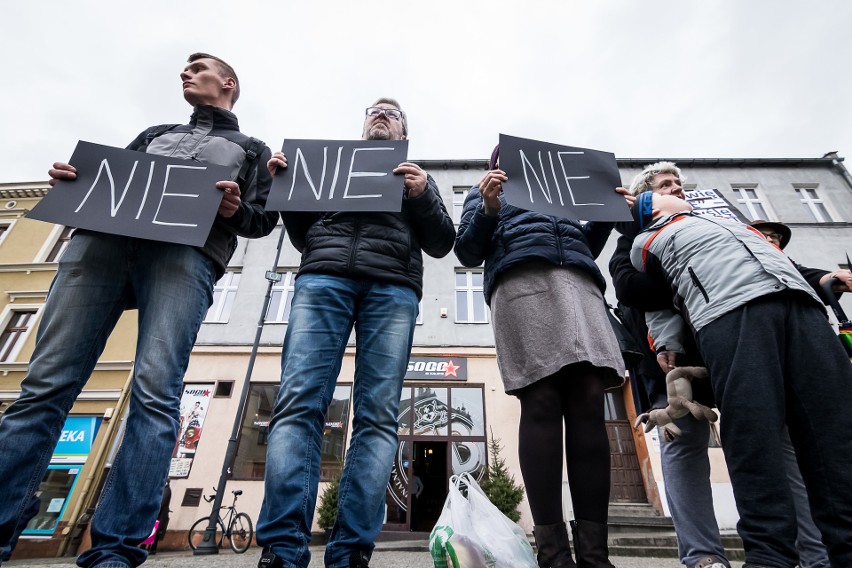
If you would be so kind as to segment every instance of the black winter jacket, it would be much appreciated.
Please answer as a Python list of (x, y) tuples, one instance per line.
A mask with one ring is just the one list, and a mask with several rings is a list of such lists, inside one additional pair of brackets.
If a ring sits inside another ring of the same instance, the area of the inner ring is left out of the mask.
[[(148, 134), (159, 127), (152, 127), (141, 133), (126, 148), (130, 150), (141, 150), (148, 153), (231, 167), (231, 180), (235, 180), (246, 157), (245, 147), (249, 137), (240, 132), (237, 117), (228, 110), (208, 105), (199, 105), (192, 114), (189, 124), (177, 126), (156, 137), (146, 145)], [(268, 147), (264, 146), (256, 162), (257, 166), (248, 172), (244, 187), (240, 187), (241, 195), (240, 208), (230, 219), (217, 215), (206, 242), (200, 250), (213, 260), (218, 278), (222, 276), (237, 244), (237, 235), (249, 238), (258, 238), (270, 234), (277, 224), (278, 212), (266, 212), (264, 208), (271, 184), (271, 177), (265, 165), (272, 155)]]
[(478, 186), (474, 186), (466, 197), (461, 221), (455, 243), (455, 254), (464, 266), (475, 267), (485, 262), (484, 287), (485, 300), (490, 305), (491, 294), (501, 273), (513, 267), (532, 260), (539, 260), (558, 266), (566, 266), (584, 270), (594, 278), (601, 291), (605, 291), (606, 283), (594, 260), (601, 252), (615, 223), (591, 222), (582, 225), (578, 222), (521, 209), (507, 204), (504, 195), (500, 196), (501, 206), (498, 216), (485, 215), (481, 196)]
[(422, 251), (436, 258), (444, 257), (452, 249), (455, 232), (454, 225), (441, 198), (437, 185), (427, 174), (427, 188), (421, 195), (414, 199), (403, 198), (401, 213), (382, 212), (370, 213), (359, 212), (307, 213), (282, 212), (281, 216), (291, 242), (302, 254), (298, 275), (313, 273), (332, 275), (356, 279), (364, 279), (409, 286), (416, 291), (418, 298), (422, 298), (423, 278), (423, 266)]

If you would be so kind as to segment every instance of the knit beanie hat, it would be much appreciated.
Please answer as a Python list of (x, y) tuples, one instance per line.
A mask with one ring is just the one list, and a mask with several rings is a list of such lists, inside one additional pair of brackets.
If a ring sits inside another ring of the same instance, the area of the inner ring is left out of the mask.
[(637, 195), (637, 199), (632, 211), (633, 218), (640, 232), (652, 223), (653, 209), (652, 202), (653, 192), (647, 191)]

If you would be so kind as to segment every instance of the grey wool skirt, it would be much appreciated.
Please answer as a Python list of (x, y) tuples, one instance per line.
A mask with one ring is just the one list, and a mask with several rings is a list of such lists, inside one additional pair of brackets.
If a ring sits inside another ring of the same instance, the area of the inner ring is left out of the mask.
[(573, 363), (587, 362), (601, 369), (605, 388), (613, 388), (622, 385), (625, 366), (613, 331), (607, 317), (605, 303), (600, 290), (591, 276), (582, 270), (556, 266), (541, 262), (533, 262), (512, 269), (500, 275), (491, 299), (491, 309), (498, 364), (506, 392), (510, 393), (555, 373), (565, 366)]

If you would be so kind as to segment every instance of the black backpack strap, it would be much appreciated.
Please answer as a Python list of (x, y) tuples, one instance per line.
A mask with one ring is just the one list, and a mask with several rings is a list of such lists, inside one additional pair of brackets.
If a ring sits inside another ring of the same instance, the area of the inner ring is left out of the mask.
[(143, 145), (140, 149), (140, 151), (144, 151), (153, 139), (158, 137), (163, 134), (181, 125), (177, 124), (163, 124), (149, 128), (147, 132), (144, 140)]
[(253, 137), (249, 137), (248, 141), (245, 147), (245, 151), (246, 155), (238, 174), (236, 181), (240, 187), (241, 191), (245, 189), (246, 181), (253, 166), (256, 166), (257, 161), (265, 146), (265, 142)]

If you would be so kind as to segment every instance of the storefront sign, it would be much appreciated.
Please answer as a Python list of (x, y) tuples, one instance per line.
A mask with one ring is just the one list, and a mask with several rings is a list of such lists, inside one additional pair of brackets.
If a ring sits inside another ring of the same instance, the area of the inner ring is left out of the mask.
[(442, 380), (467, 381), (467, 359), (463, 357), (410, 357), (405, 378), (407, 380), (433, 380), (437, 379)]
[(85, 463), (87, 457), (91, 450), (93, 442), (101, 422), (102, 417), (86, 416), (69, 416), (66, 420), (50, 463)]
[(181, 477), (188, 477), (200, 438), (214, 387), (214, 384), (186, 384), (181, 399), (181, 413), (179, 435), (173, 453), (169, 475), (174, 478)]

